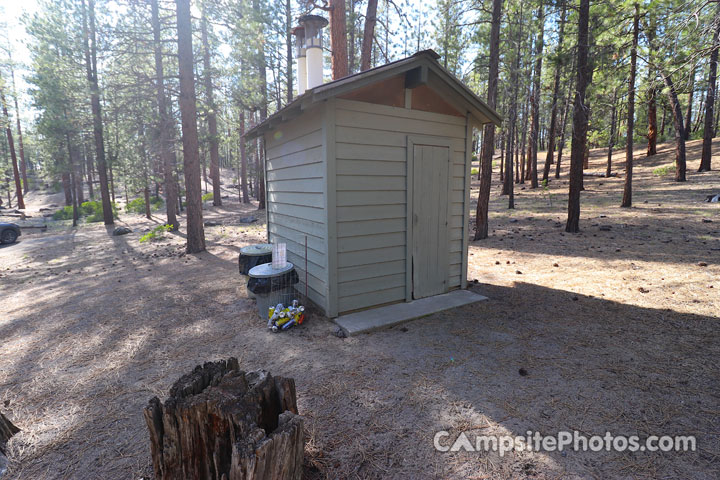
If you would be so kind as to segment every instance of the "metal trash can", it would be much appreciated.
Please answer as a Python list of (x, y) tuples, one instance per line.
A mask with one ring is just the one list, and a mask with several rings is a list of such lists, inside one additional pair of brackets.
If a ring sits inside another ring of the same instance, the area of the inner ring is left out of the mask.
[(247, 276), (252, 268), (258, 265), (270, 262), (272, 261), (272, 244), (255, 244), (247, 246), (241, 248), (238, 259), (239, 273)]
[(259, 316), (263, 319), (267, 318), (269, 307), (274, 306), (280, 303), (286, 306), (292, 303), (292, 300), (297, 298), (298, 295), (295, 290), (294, 285), (298, 283), (299, 278), (292, 263), (288, 262), (283, 269), (274, 269), (271, 263), (267, 263), (253, 267), (249, 272), (248, 290), (254, 294), (256, 299)]

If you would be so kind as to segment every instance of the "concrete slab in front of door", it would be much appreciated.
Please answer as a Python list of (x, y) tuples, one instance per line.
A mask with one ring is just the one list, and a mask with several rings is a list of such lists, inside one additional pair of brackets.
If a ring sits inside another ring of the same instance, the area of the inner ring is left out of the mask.
[(350, 336), (388, 327), (450, 309), (483, 301), (489, 298), (466, 290), (455, 290), (448, 293), (425, 298), (405, 303), (399, 303), (366, 310), (341, 316), (335, 319), (336, 323)]

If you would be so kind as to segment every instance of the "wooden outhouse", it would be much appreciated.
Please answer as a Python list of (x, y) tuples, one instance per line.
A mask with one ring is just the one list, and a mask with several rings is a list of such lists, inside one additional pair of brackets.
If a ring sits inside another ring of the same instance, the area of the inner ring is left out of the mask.
[(408, 58), (311, 88), (246, 134), (247, 139), (263, 135), (265, 143), (268, 241), (287, 243), (288, 260), (296, 265), (301, 281), (296, 288), (305, 292), (305, 246), (307, 241), (308, 297), (332, 318), (346, 312), (431, 296), (466, 287), (469, 232), (472, 130), (490, 122), (500, 125), (501, 117), (437, 62), (437, 53), (427, 49)]

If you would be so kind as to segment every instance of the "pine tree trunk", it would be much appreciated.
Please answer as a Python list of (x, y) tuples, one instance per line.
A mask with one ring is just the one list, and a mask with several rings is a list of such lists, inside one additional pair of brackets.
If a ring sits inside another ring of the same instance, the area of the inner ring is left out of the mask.
[(720, 48), (719, 38), (720, 32), (720, 3), (718, 3), (715, 17), (716, 25), (713, 37), (713, 49), (711, 53), (708, 80), (708, 86), (707, 97), (705, 105), (704, 132), (700, 167), (698, 171), (711, 171), (713, 127), (714, 107), (717, 91), (717, 77), (718, 51)]
[(564, 31), (566, 19), (566, 3), (562, 1), (561, 13), (558, 37), (558, 44), (556, 52), (557, 57), (555, 67), (553, 92), (550, 123), (548, 138), (547, 153), (543, 171), (542, 179), (545, 184), (548, 181), (554, 153), (556, 141), (557, 127), (558, 100), (560, 89), (562, 66), (559, 56), (562, 51), (564, 36)]
[(684, 128), (682, 112), (677, 92), (671, 78), (661, 70), (660, 72), (668, 90), (668, 99), (671, 107), (671, 111), (673, 118), (673, 122), (675, 130), (676, 150), (676, 166), (675, 181), (680, 182), (686, 181), (686, 154)]
[[(478, 204), (476, 214), (476, 227), (474, 240), (484, 239), (488, 237), (488, 219), (489, 199), (491, 187), (492, 169), (492, 164), (495, 148), (495, 125), (489, 122), (484, 128), (480, 162)], [(488, 86), (488, 104), (491, 108), (495, 108), (497, 104), (499, 65), (500, 25), (501, 21), (503, 0), (493, 0), (491, 26)]]
[(182, 135), (187, 217), (187, 240), (186, 249), (187, 253), (197, 253), (205, 250), (205, 244), (201, 192), (201, 177), (197, 125), (196, 121), (197, 113), (193, 66), (192, 33), (190, 5), (190, 0), (176, 0), (177, 10), (177, 27), (178, 49), (179, 81), (180, 90), (179, 102), (182, 124)]
[(535, 53), (534, 80), (532, 102), (531, 121), (530, 146), (528, 162), (529, 176), (531, 183), (531, 188), (538, 188), (537, 160), (539, 127), (539, 110), (541, 90), (542, 62), (542, 57), (544, 45), (544, 25), (545, 21), (544, 12), (544, 7), (541, 1), (538, 11), (538, 20), (540, 24), (539, 36), (536, 43)]
[[(560, 139), (558, 145), (558, 152), (555, 171), (555, 178), (558, 179), (560, 178), (562, 156), (565, 145), (566, 134), (567, 130), (567, 119), (573, 92), (574, 81), (569, 80), (568, 92), (564, 104), (562, 119), (560, 126)], [(575, 62), (573, 62), (571, 72), (574, 70)]]
[(212, 80), (212, 76), (210, 50), (207, 29), (207, 22), (205, 8), (203, 3), (201, 18), (201, 39), (203, 47), (203, 74), (207, 105), (207, 115), (209, 139), (210, 161), (210, 177), (212, 182), (213, 192), (213, 206), (222, 206), (219, 165), (219, 139), (217, 127), (217, 116), (216, 118), (217, 107), (214, 101)]
[(248, 164), (247, 155), (247, 146), (244, 138), (245, 130), (245, 112), (241, 108), (239, 115), (240, 145), (241, 168), (240, 185), (242, 196), (242, 202), (246, 204), (250, 203), (250, 199), (248, 193), (248, 189), (247, 168)]
[(286, 48), (286, 78), (287, 102), (290, 103), (293, 99), (293, 61), (292, 34), (293, 24), (291, 0), (286, 0), (285, 5), (285, 12), (286, 30), (285, 34)]
[(10, 119), (8, 113), (5, 95), (2, 89), (2, 82), (0, 78), (0, 100), (2, 103), (3, 114), (5, 119), (6, 131), (14, 178), (15, 183), (18, 209), (25, 209), (21, 177), (18, 166), (18, 163), (15, 150)]
[(657, 91), (655, 87), (651, 86), (648, 92), (648, 133), (647, 137), (648, 139), (647, 156), (651, 156), (657, 154), (657, 114), (656, 97)]
[[(657, 88), (654, 84), (656, 77), (656, 71), (651, 65), (648, 68), (648, 132), (647, 136), (648, 140), (647, 152), (647, 156), (651, 156), (657, 154), (657, 138), (658, 134), (657, 125)], [(652, 8), (649, 14), (650, 18), (646, 34), (649, 46), (649, 55), (652, 59), (655, 48), (654, 42), (656, 35), (656, 15)]]
[(94, 0), (88, 0), (88, 10), (86, 16), (85, 7), (85, 0), (82, 0), (83, 18), (83, 32), (85, 51), (85, 57), (87, 78), (90, 89), (94, 140), (95, 140), (96, 160), (101, 193), (101, 199), (103, 211), (103, 218), (105, 225), (114, 225), (114, 220), (108, 185), (107, 170), (104, 146), (102, 117), (97, 72), (96, 49), (97, 51)]
[(363, 36), (361, 54), (361, 61), (360, 70), (364, 71), (369, 69), (371, 65), (371, 57), (375, 26), (376, 24), (377, 0), (368, 0), (368, 2), (365, 19)]
[(346, 12), (345, 0), (329, 0), (329, 17), (332, 55), (331, 60), (333, 81), (349, 75), (348, 62), (347, 37)]
[(692, 108), (694, 99), (695, 77), (695, 68), (693, 67), (690, 73), (690, 77), (688, 102), (684, 124), (684, 140), (690, 140), (690, 135), (692, 115)]
[(69, 172), (64, 171), (61, 176), (61, 180), (64, 193), (65, 201), (65, 205), (68, 206), (72, 205), (72, 196), (70, 176)]
[(88, 154), (86, 143), (83, 138), (83, 155), (85, 163), (88, 189), (90, 200), (94, 200), (93, 175), (92, 176), (93, 167), (92, 156)]
[(171, 226), (171, 230), (177, 230), (179, 226), (177, 219), (178, 198), (177, 185), (174, 175), (174, 165), (176, 160), (172, 144), (173, 130), (172, 120), (168, 113), (167, 99), (164, 86), (164, 74), (162, 54), (162, 41), (159, 14), (158, 0), (151, 0), (153, 39), (156, 82), (156, 98), (158, 109), (158, 131), (160, 156), (163, 169), (164, 186), (166, 205), (167, 224)]
[(585, 103), (585, 95), (590, 76), (590, 65), (588, 61), (589, 39), (589, 20), (590, 0), (580, 0), (578, 23), (577, 59), (576, 65), (577, 71), (577, 77), (574, 107), (570, 170), (570, 180), (568, 206), (568, 217), (565, 231), (572, 233), (579, 232), (580, 206), (580, 195), (582, 187), (582, 164), (587, 134), (588, 121)]
[(171, 388), (168, 399), (163, 403), (156, 397), (152, 398), (143, 413), (149, 431), (154, 471), (156, 479), (223, 479), (227, 480), (264, 479), (301, 479), (303, 472), (304, 434), (302, 417), (298, 416), (294, 379), (272, 376), (265, 371), (249, 372), (240, 371), (236, 357), (195, 367), (193, 372), (180, 378)]
[(628, 208), (632, 206), (632, 186), (633, 164), (633, 150), (635, 99), (635, 87), (639, 30), (639, 4), (636, 3), (633, 24), (633, 38), (631, 50), (630, 74), (628, 82), (628, 101), (627, 124), (626, 159), (625, 172), (626, 172), (622, 202), (621, 207)]
[(611, 113), (611, 126), (608, 145), (608, 151), (606, 173), (606, 177), (610, 177), (612, 172), (612, 162), (613, 148), (615, 144), (615, 137), (617, 118), (617, 87), (613, 93), (613, 97)]
[(26, 194), (29, 189), (29, 185), (27, 177), (27, 167), (25, 155), (19, 108), (17, 91), (15, 81), (14, 69), (12, 61), (12, 56), (11, 49), (7, 49), (8, 57), (13, 92), (17, 131), (18, 135), (18, 146), (20, 157), (20, 164), (19, 166), (21, 174), (23, 186), (23, 193)]

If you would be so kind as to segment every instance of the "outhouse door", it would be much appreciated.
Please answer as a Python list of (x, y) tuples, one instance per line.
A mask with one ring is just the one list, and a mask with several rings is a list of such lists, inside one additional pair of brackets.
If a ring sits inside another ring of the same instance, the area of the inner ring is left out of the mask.
[(420, 137), (410, 137), (408, 144), (409, 175), (408, 186), (412, 193), (407, 200), (411, 198), (408, 242), (411, 258), (410, 264), (411, 298), (418, 299), (447, 292), (449, 271), (448, 256), (449, 229), (448, 224), (448, 188), (450, 164), (450, 146), (446, 139), (433, 140)]

